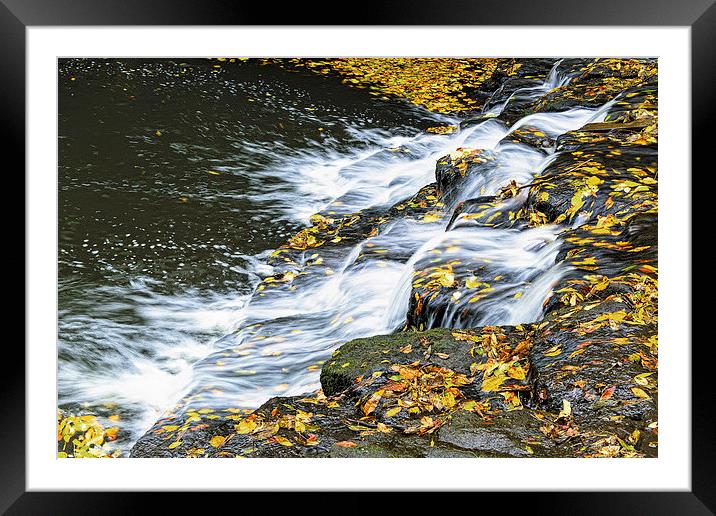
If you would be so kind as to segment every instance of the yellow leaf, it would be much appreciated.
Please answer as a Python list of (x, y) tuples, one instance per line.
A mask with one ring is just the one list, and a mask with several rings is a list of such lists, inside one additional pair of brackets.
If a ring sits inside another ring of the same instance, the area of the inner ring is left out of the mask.
[(182, 444), (182, 441), (178, 440), (172, 443), (168, 446), (168, 449), (173, 449), (177, 447)]
[(483, 378), (482, 385), (482, 390), (488, 392), (493, 392), (498, 390), (502, 384), (507, 378), (502, 372), (498, 370), (491, 375)]
[(472, 276), (468, 278), (467, 278), (465, 283), (467, 288), (476, 288), (480, 286), (481, 285), (487, 285), (484, 283), (479, 281), (476, 277)]
[(442, 286), (447, 287), (451, 287), (454, 283), (455, 282), (454, 275), (451, 273), (446, 273), (441, 276), (438, 281)]
[(544, 355), (550, 357), (556, 356), (560, 354), (561, 354), (562, 350), (561, 348), (561, 344), (558, 344), (545, 351)]
[(378, 424), (377, 422), (377, 430), (382, 433), (390, 433), (392, 429), (383, 423), (379, 422)]
[(511, 378), (519, 380), (522, 380), (526, 378), (526, 374), (523, 368), (519, 365), (515, 365), (507, 368), (507, 375)]
[(631, 389), (632, 393), (636, 396), (643, 399), (651, 399), (651, 398), (645, 391), (638, 387), (634, 387), (632, 388)]
[(565, 399), (563, 399), (563, 404), (562, 409), (557, 417), (561, 418), (565, 418), (570, 416), (572, 412), (570, 402)]
[(653, 374), (652, 372), (646, 372), (648, 373), (643, 373), (635, 376), (634, 381), (639, 385), (644, 386), (648, 386), (649, 382), (647, 378)]
[(423, 223), (431, 223), (436, 222), (441, 220), (441, 215), (437, 213), (431, 212), (427, 214), (426, 214), (420, 222)]
[(254, 431), (258, 426), (256, 422), (252, 420), (245, 419), (240, 422), (235, 428), (238, 434), (242, 434), (243, 435), (248, 434)]
[(407, 344), (407, 345), (401, 348), (400, 347), (400, 352), (406, 354), (408, 354), (412, 352), (412, 346), (411, 344)]
[(396, 415), (401, 411), (401, 407), (399, 406), (397, 406), (386, 411), (385, 416), (388, 417), (392, 417)]
[(218, 448), (225, 442), (226, 438), (227, 437), (219, 436), (215, 436), (211, 438), (209, 442), (214, 448)]

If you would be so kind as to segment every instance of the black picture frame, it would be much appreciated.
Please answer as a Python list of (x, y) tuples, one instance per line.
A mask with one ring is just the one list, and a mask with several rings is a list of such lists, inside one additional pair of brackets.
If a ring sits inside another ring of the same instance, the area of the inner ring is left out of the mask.
[[(286, 4), (279, 7), (233, 0), (0, 0), (0, 110), (3, 122), (0, 143), (6, 156), (18, 156), (17, 170), (24, 170), (25, 128), (25, 30), (31, 26), (138, 25), (277, 25), (289, 24), (328, 25), (504, 25), (691, 26), (692, 113), (692, 169), (707, 165), (707, 153), (713, 145), (705, 141), (712, 136), (706, 126), (715, 118), (713, 86), (716, 80), (716, 57), (714, 50), (716, 27), (716, 7), (713, 0), (610, 0), (588, 1), (548, 0), (514, 0), (510, 2), (495, 0), (423, 0), (419, 3), (399, 0), (373, 5), (369, 1), (347, 8), (336, 2), (324, 5), (320, 2)], [(694, 359), (692, 363), (692, 488), (691, 492), (539, 493), (496, 494), (510, 497), (509, 511), (527, 510), (540, 512), (579, 514), (710, 514), (716, 512), (714, 414), (709, 361)], [(0, 393), (0, 404), (5, 414), (12, 414), (14, 424), (0, 424), (0, 442), (4, 443), (0, 469), (0, 510), (12, 514), (130, 514), (148, 508), (150, 499), (161, 495), (145, 493), (49, 493), (25, 492), (26, 457), (22, 424), (25, 414), (25, 354), (17, 344), (7, 342)], [(161, 497), (162, 510), (167, 512), (187, 508), (192, 499), (188, 493), (171, 493)], [(366, 501), (356, 493), (343, 496), (341, 506), (358, 510)], [(711, 341), (692, 341), (691, 356), (696, 358), (707, 352)], [(310, 496), (293, 493), (291, 502), (298, 507), (316, 507)], [(212, 495), (212, 502), (236, 500), (234, 495)], [(686, 353), (691, 336), (685, 333), (683, 345)]]

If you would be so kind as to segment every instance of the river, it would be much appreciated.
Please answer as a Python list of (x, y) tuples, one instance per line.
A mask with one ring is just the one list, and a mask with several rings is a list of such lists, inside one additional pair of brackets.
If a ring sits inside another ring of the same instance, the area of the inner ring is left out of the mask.
[[(308, 225), (311, 214), (327, 210), (340, 214), (393, 205), (434, 181), (436, 160), (460, 147), (487, 149), (495, 155), (495, 165), (465, 186), (453, 203), (479, 195), (493, 195), (512, 180), (525, 185), (554, 158), (554, 152), (501, 141), (519, 126), (533, 125), (552, 138), (602, 117), (603, 110), (583, 109), (529, 116), (510, 126), (498, 119), (503, 105), (487, 105), (491, 118), (448, 135), (426, 133), (426, 128), (460, 121), (395, 101), (380, 100), (364, 91), (343, 86), (338, 79), (253, 60), (229, 64), (208, 60), (125, 60), (61, 60), (59, 70), (59, 256), (58, 407), (72, 411), (88, 411), (121, 428), (117, 445), (125, 451), (165, 412), (183, 398), (186, 407), (254, 408), (273, 396), (298, 394), (319, 388), (320, 366), (338, 346), (351, 339), (395, 331), (404, 326), (414, 269), (435, 255), (480, 256), (491, 263), (495, 273), (511, 279), (482, 300), (476, 316), (464, 320), (455, 309), (430, 322), (430, 326), (466, 327), (481, 324), (514, 324), (539, 320), (545, 300), (564, 270), (555, 261), (560, 245), (557, 227), (549, 225), (522, 231), (476, 227), (457, 219), (446, 232), (452, 209), (430, 223), (398, 218), (377, 235), (320, 256), (326, 273), (305, 278), (295, 290), (254, 294), (260, 280), (273, 272), (266, 258), (289, 237)], [(516, 97), (536, 97), (567, 80), (556, 65), (543, 85), (515, 92)]]

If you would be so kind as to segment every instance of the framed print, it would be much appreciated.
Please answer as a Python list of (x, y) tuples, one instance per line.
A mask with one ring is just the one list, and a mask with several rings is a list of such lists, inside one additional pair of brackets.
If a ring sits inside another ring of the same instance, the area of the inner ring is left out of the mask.
[(691, 336), (691, 170), (708, 149), (706, 125), (712, 116), (713, 42), (716, 9), (708, 1), (577, 4), (561, 2), (499, 6), (495, 2), (375, 6), (346, 21), (296, 8), (278, 12), (226, 2), (3, 2), (1, 8), (5, 153), (25, 148), (26, 220), (26, 346), (5, 375), (6, 447), (1, 506), (12, 514), (72, 512), (89, 504), (106, 512), (133, 513), (143, 490), (178, 508), (184, 491), (352, 491), (358, 505), (362, 491), (513, 491), (515, 508), (570, 513), (710, 514), (714, 509), (712, 424), (705, 345)]

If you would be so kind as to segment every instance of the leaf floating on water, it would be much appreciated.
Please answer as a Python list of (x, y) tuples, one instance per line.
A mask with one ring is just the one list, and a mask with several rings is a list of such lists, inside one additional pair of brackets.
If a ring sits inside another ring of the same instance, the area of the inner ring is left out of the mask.
[(445, 273), (440, 276), (438, 280), (441, 285), (445, 287), (450, 287), (455, 283), (455, 279), (454, 274), (450, 273)]
[(451, 134), (457, 131), (458, 126), (454, 125), (450, 125), (446, 126), (436, 126), (427, 128), (426, 131), (427, 132), (435, 134)]

